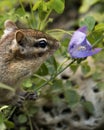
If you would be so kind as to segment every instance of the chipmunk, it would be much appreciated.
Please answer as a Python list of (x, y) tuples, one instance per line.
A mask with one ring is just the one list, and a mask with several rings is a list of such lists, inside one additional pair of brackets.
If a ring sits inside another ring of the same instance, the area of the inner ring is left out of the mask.
[(56, 51), (59, 47), (59, 41), (58, 41), (47, 34), (41, 31), (30, 29), (22, 29), (18, 28), (14, 22), (10, 20), (6, 20), (4, 24), (5, 29), (0, 41), (0, 82), (14, 88), (15, 92), (13, 92), (7, 89), (1, 88), (0, 89), (0, 104), (15, 104), (19, 99), (19, 94), (22, 92), (19, 92), (19, 87), (22, 81), (36, 72), (43, 62)]

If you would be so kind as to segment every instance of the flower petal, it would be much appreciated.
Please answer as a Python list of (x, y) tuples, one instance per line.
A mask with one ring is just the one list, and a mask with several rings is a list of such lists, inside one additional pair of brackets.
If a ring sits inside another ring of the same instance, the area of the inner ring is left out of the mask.
[(94, 55), (95, 54), (96, 54), (102, 50), (101, 48), (94, 48), (96, 49), (88, 50), (76, 50), (71, 53), (70, 54), (72, 58), (83, 58)]
[(87, 26), (83, 26), (81, 27), (76, 31), (79, 31), (86, 34), (87, 30)]
[(101, 48), (96, 48), (92, 49), (92, 51), (93, 55), (98, 53), (103, 49)]
[(86, 38), (80, 45), (80, 46), (84, 46), (87, 50), (91, 50), (92, 48), (91, 44), (90, 43)]
[(79, 45), (86, 39), (86, 35), (83, 33), (79, 31), (76, 31), (73, 35), (71, 39), (69, 44), (69, 48), (70, 48), (74, 45)]

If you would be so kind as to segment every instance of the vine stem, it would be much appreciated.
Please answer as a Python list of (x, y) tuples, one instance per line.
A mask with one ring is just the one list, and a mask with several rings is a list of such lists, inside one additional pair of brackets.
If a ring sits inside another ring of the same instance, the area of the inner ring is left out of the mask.
[(66, 31), (62, 29), (50, 29), (52, 30), (48, 30), (47, 33), (53, 32), (57, 32), (55, 31), (65, 33), (71, 36), (73, 35), (71, 34), (75, 31)]
[(95, 43), (93, 43), (92, 47), (95, 47), (96, 43), (97, 44), (102, 40), (103, 40), (104, 35), (103, 37), (102, 35), (98, 40), (97, 39)]
[[(52, 12), (52, 9), (48, 11), (47, 15), (45, 17), (43, 21), (40, 21), (39, 27), (38, 28), (39, 30), (43, 30), (45, 28), (48, 18), (51, 12)], [(45, 26), (43, 27), (43, 25)], [(45, 24), (45, 25), (44, 24)]]
[(51, 78), (39, 87), (36, 89), (36, 91), (42, 88), (51, 82), (61, 73), (65, 70), (77, 60), (75, 59), (73, 59), (70, 63), (61, 70), (53, 75)]
[(30, 2), (30, 6), (32, 19), (32, 28), (35, 22), (35, 17), (34, 12), (32, 8), (32, 3), (33, 5), (32, 1), (32, 0)]
[(23, 5), (21, 0), (19, 0), (19, 2), (24, 13), (26, 13)]

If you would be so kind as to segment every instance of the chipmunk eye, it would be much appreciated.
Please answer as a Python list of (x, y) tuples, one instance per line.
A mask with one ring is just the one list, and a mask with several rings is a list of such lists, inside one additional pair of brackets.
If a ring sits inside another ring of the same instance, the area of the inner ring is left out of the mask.
[(43, 40), (41, 40), (42, 41), (39, 41), (38, 45), (40, 46), (38, 47), (45, 48), (47, 45), (47, 41)]

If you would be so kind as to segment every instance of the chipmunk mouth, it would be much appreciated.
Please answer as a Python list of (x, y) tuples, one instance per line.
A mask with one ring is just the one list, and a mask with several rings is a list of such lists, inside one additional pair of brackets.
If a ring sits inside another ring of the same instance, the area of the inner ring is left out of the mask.
[(57, 50), (60, 46), (60, 44), (59, 40), (56, 44), (56, 48)]

